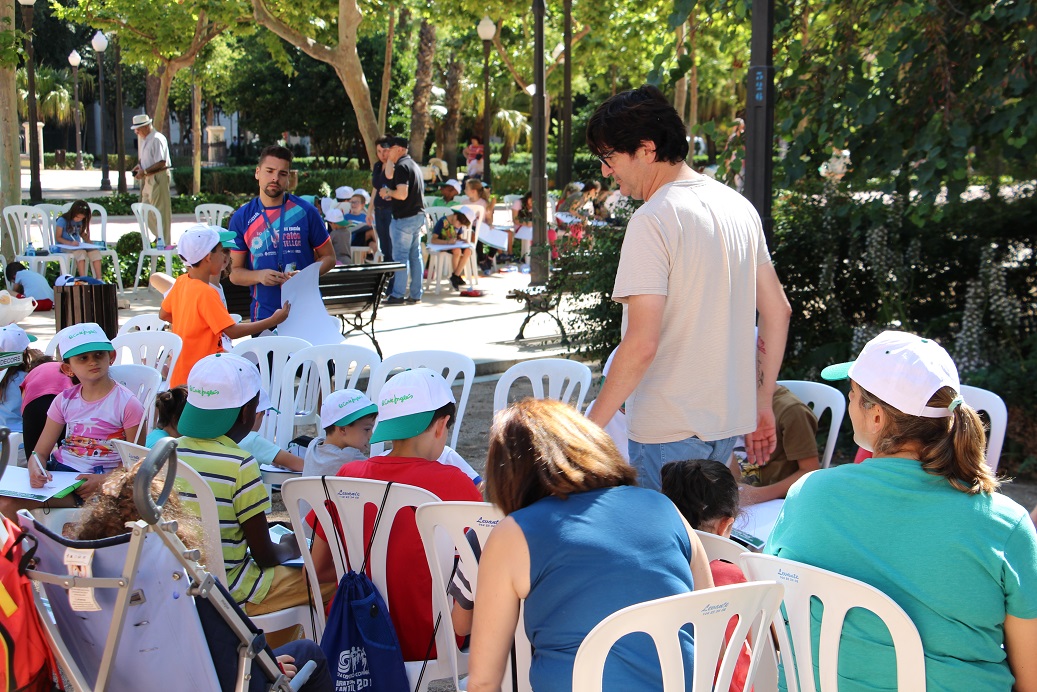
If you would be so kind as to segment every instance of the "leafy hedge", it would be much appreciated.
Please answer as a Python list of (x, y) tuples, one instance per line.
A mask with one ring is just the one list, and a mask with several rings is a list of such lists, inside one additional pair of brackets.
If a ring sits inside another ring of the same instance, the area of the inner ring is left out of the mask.
[[(63, 165), (58, 165), (56, 152), (45, 152), (43, 163), (44, 169), (52, 169), (69, 170), (74, 169), (76, 156), (75, 151), (66, 151)], [(95, 157), (91, 153), (83, 152), (82, 154), (84, 169), (94, 169)], [(108, 154), (109, 166), (111, 170), (117, 170), (118, 164), (118, 158), (117, 154)], [(129, 171), (136, 165), (137, 160), (135, 156), (126, 155), (126, 170)]]
[[(362, 187), (369, 190), (371, 186), (371, 174), (369, 170), (346, 169), (324, 169), (308, 170), (298, 170), (298, 185), (294, 192), (300, 195), (308, 194), (329, 196), (335, 188), (344, 185), (352, 187)], [(255, 196), (258, 192), (254, 166), (202, 168), (201, 189), (203, 193), (216, 194), (247, 195)], [(173, 169), (172, 176), (177, 191), (189, 191), (192, 187), (193, 172), (191, 167), (178, 167)]]
[[(775, 229), (772, 257), (793, 309), (782, 378), (816, 380), (824, 365), (853, 358), (866, 341), (883, 329), (904, 329), (938, 340), (955, 357), (963, 382), (994, 390), (1009, 406), (1009, 430), (1000, 466), (1009, 474), (1037, 473), (1037, 302), (1037, 198), (1033, 186), (1019, 186), (1001, 198), (974, 200), (944, 205), (939, 218), (920, 218), (914, 203), (899, 197), (853, 194), (845, 187), (804, 185), (780, 195), (774, 207)], [(572, 347), (599, 359), (619, 342), (621, 309), (610, 297), (623, 236), (623, 228), (594, 230), (594, 244), (564, 255), (557, 264), (573, 294), (571, 335), (580, 340)], [(847, 419), (840, 439), (850, 454), (851, 430)]]

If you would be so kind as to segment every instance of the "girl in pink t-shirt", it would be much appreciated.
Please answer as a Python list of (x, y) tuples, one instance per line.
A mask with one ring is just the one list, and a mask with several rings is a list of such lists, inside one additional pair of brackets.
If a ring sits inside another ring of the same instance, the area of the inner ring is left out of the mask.
[[(116, 382), (108, 372), (117, 355), (108, 343), (97, 343), (98, 350), (78, 352), (64, 360), (61, 367), (64, 373), (73, 378), (74, 385), (58, 394), (51, 404), (47, 414), (48, 419), (33, 453), (53, 470), (76, 471), (85, 482), (77, 492), (78, 496), (87, 497), (98, 491), (106, 472), (121, 465), (121, 459), (111, 440), (135, 440), (144, 413), (142, 405), (130, 390)], [(30, 483), (33, 487), (42, 487), (47, 479), (39, 470), (39, 465), (29, 459)], [(59, 440), (62, 427), (66, 428), (65, 439)]]

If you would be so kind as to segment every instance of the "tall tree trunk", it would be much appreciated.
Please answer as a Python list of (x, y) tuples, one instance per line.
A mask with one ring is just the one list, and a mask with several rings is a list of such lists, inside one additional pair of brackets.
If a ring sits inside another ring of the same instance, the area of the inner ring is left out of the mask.
[(193, 85), (191, 125), (192, 139), (192, 152), (193, 166), (192, 189), (193, 194), (198, 195), (201, 191), (202, 138), (201, 133), (201, 115), (202, 89), (200, 81), (196, 81)]
[(436, 38), (436, 28), (424, 18), (420, 24), (418, 55), (413, 94), (410, 134), (410, 155), (420, 163), (424, 162), (424, 145), (429, 126), (429, 103), (432, 87), (432, 71), (435, 54)]
[[(19, 132), (19, 122), (17, 113), (18, 101), (16, 82), (16, 64), (0, 64), (0, 142), (4, 142), (0, 149), (0, 208), (21, 204), (20, 154), (17, 145)], [(15, 23), (15, 0), (0, 0), (0, 26), (6, 26), (13, 30)], [(6, 231), (2, 237), (2, 252), (9, 259), (14, 257), (14, 249), (10, 245)], [(6, 225), (6, 220), (0, 219), (0, 230)]]
[[(688, 87), (688, 81), (686, 73), (675, 83), (675, 91), (673, 104), (674, 108), (683, 120), (686, 106)], [(685, 44), (685, 25), (683, 23), (676, 28), (676, 53), (678, 60), (687, 52), (687, 48)]]
[(155, 114), (152, 116), (155, 121), (161, 124), (163, 133), (168, 140), (170, 136), (170, 120), (169, 95), (175, 72), (167, 67), (159, 67), (159, 89), (155, 106)]
[(442, 158), (447, 162), (450, 178), (457, 178), (457, 148), (459, 133), (461, 113), (461, 82), (464, 72), (464, 64), (458, 57), (456, 52), (452, 52), (447, 66), (445, 84), (445, 106), (447, 111), (443, 125), (444, 132)]
[(693, 14), (689, 22), (688, 48), (692, 61), (689, 76), (689, 83), (690, 101), (687, 120), (686, 122), (689, 129), (696, 127), (698, 123), (699, 97), (699, 89), (697, 61), (697, 39), (699, 26), (694, 14)]
[(385, 133), (391, 76), (392, 56), (396, 18), (394, 5), (390, 5), (389, 12), (389, 24), (387, 32), (385, 53), (384, 58), (378, 118), (378, 129), (381, 134)]

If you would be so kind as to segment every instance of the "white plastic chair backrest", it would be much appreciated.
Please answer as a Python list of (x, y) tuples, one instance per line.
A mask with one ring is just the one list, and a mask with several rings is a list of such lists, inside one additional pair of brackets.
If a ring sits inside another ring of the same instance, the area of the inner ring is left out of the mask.
[(43, 203), (35, 205), (35, 208), (42, 212), (44, 220), (46, 221), (48, 233), (51, 239), (56, 238), (56, 234), (55, 225), (58, 217), (64, 213), (62, 205), (48, 204)]
[[(117, 353), (118, 363), (122, 364), (131, 363), (148, 366), (158, 371), (164, 380), (175, 367), (183, 346), (182, 338), (173, 332), (165, 331), (139, 331), (117, 335), (111, 342)], [(128, 352), (129, 360), (125, 359)]]
[[(745, 640), (762, 641), (781, 603), (783, 588), (775, 582), (756, 582), (719, 587), (662, 598), (624, 608), (602, 620), (585, 638), (577, 651), (573, 671), (573, 692), (597, 692), (601, 690), (606, 659), (614, 644), (626, 634), (644, 632), (653, 638), (661, 664), (663, 692), (682, 692), (686, 689), (684, 669), (685, 661), (677, 632), (688, 623), (694, 625), (694, 644), (693, 689), (697, 691), (728, 690)], [(749, 690), (760, 662), (759, 647), (753, 647), (745, 689)], [(725, 635), (729, 623), (736, 614), (738, 619), (730, 637), (730, 645), (725, 646)], [(717, 672), (717, 661), (722, 664)]]
[(6, 222), (8, 238), (17, 256), (23, 253), (31, 237), (31, 229), (34, 224), (40, 229), (40, 234), (43, 241), (47, 241), (47, 233), (48, 223), (43, 212), (33, 206), (27, 205), (10, 205), (3, 209), (4, 222)]
[(728, 538), (704, 531), (695, 530), (705, 551), (708, 561), (723, 560), (738, 566), (740, 557), (744, 552), (749, 552), (747, 548)]
[[(162, 383), (162, 376), (159, 371), (149, 366), (134, 364), (112, 365), (109, 370), (110, 376), (117, 382), (128, 388), (144, 406), (144, 418), (138, 430), (138, 439), (144, 439), (153, 419), (155, 398)], [(128, 440), (133, 443), (138, 440)], [(144, 421), (148, 421), (147, 426)]]
[(822, 383), (798, 380), (779, 380), (777, 384), (786, 387), (790, 392), (804, 403), (811, 407), (816, 417), (820, 420), (825, 410), (831, 410), (831, 423), (825, 447), (820, 459), (820, 468), (829, 468), (846, 408), (846, 399), (842, 392), (835, 388)]
[(430, 221), (429, 232), (430, 234), (433, 226), (442, 218), (454, 213), (454, 210), (449, 207), (443, 206), (437, 206), (433, 207), (425, 208), (425, 212)]
[[(100, 223), (100, 232), (99, 236), (95, 234), (91, 231), (91, 237), (95, 239), (99, 238), (103, 242), (107, 243), (107, 238), (106, 234), (107, 230), (108, 214), (106, 208), (102, 205), (91, 202), (88, 204), (91, 211), (91, 215), (98, 215)], [(92, 219), (91, 226), (93, 227), (94, 222)]]
[[(247, 359), (258, 365), (261, 378), (261, 385), (271, 399), (272, 405), (280, 410), (282, 415), (294, 415), (294, 411), (289, 411), (287, 406), (283, 410), (279, 400), (284, 369), (289, 359), (293, 354), (311, 346), (309, 342), (299, 338), (284, 336), (264, 336), (245, 340), (235, 345), (231, 352)], [(273, 443), (276, 430), (276, 416), (266, 416), (259, 433)]]
[(277, 417), (275, 432), (277, 442), (284, 449), (293, 437), (296, 416), (318, 414), (318, 402), (324, 400), (333, 392), (356, 387), (358, 381), (365, 372), (369, 380), (382, 360), (375, 351), (361, 346), (345, 344), (328, 344), (308, 347), (295, 352), (286, 363), (283, 371), (278, 401), (283, 402), (294, 402), (294, 415), (282, 415)]
[(131, 468), (138, 462), (146, 458), (150, 450), (148, 447), (131, 442), (120, 440), (111, 440), (112, 444), (122, 461), (123, 467), (127, 468)]
[[(281, 487), (281, 494), (293, 526), (304, 526), (307, 515), (312, 510), (325, 533), (336, 569), (336, 583), (346, 573), (347, 567), (334, 534), (332, 516), (326, 504), (326, 498), (330, 497), (341, 520), (344, 551), (353, 570), (360, 570), (366, 546), (364, 526), (365, 506), (373, 504), (372, 516), (385, 494), (386, 483), (380, 481), (327, 476), (295, 478), (285, 481)], [(368, 572), (391, 610), (391, 598), (387, 583), (386, 563), (389, 538), (396, 515), (399, 511), (439, 500), (433, 493), (418, 487), (394, 483), (388, 494), (368, 562)], [(316, 569), (302, 533), (297, 533), (310, 583), (317, 583)], [(325, 625), (323, 608), (317, 608), (317, 637), (322, 633)]]
[(143, 249), (146, 250), (154, 249), (148, 222), (151, 216), (154, 216), (156, 220), (155, 228), (161, 229), (163, 222), (161, 211), (153, 205), (146, 203), (138, 203), (131, 204), (131, 209), (138, 224), (138, 229), (141, 235)]
[(214, 493), (203, 477), (194, 469), (183, 461), (178, 459), (176, 487), (183, 500), (197, 502), (199, 509), (199, 518), (204, 536), (204, 560), (206, 567), (222, 584), (227, 585), (226, 568), (223, 556), (218, 508)]
[(135, 316), (126, 321), (120, 328), (118, 332), (119, 336), (129, 333), (154, 331), (159, 332), (164, 331), (169, 327), (169, 323), (165, 322), (156, 314), (145, 314)]
[[(897, 689), (923, 692), (926, 688), (924, 650), (916, 627), (902, 608), (887, 595), (866, 583), (819, 568), (773, 556), (747, 553), (740, 558), (743, 571), (749, 580), (774, 580), (785, 587), (784, 603), (785, 615), (776, 617), (774, 623), (783, 660), (786, 685), (789, 692), (816, 689), (813, 662), (817, 663), (820, 689), (835, 690), (839, 688), (838, 669), (839, 646), (846, 613), (854, 607), (869, 610), (882, 619), (892, 638), (896, 656)], [(816, 597), (823, 605), (819, 650), (814, 653), (811, 646), (811, 597)], [(793, 653), (798, 665), (793, 665)]]
[(448, 386), (453, 387), (458, 377), (463, 377), (461, 394), (457, 399), (457, 412), (449, 445), (456, 449), (459, 433), (475, 375), (475, 362), (466, 355), (450, 351), (430, 350), (399, 353), (385, 358), (373, 374), (369, 383), (367, 395), (377, 406), (378, 396), (382, 387), (389, 378), (398, 371), (423, 367), (436, 371), (442, 375)]
[[(591, 371), (586, 365), (577, 361), (555, 358), (547, 358), (521, 362), (511, 367), (502, 375), (495, 388), (493, 408), (494, 412), (507, 408), (509, 392), (516, 381), (522, 378), (528, 379), (532, 387), (532, 397), (538, 399), (553, 399), (572, 404), (578, 410), (582, 410), (584, 400), (592, 381)], [(544, 378), (548, 379), (545, 390)]]
[[(433, 620), (441, 622), (436, 633), (437, 651), (450, 651), (449, 661), (456, 689), (462, 689), (458, 679), (467, 672), (468, 652), (458, 650), (450, 615), (454, 600), (447, 594), (451, 571), (450, 567), (456, 554), (459, 559), (457, 569), (471, 586), (473, 597), (476, 592), (479, 559), (490, 532), (505, 517), (497, 507), (489, 503), (451, 501), (424, 504), (417, 508), (415, 517), (432, 576), (433, 590)], [(466, 534), (468, 528), (475, 533), (481, 554), (476, 554)], [(435, 569), (437, 565), (447, 565), (447, 570)], [(510, 680), (510, 674), (505, 674), (504, 680)]]
[(194, 212), (198, 223), (214, 226), (222, 226), (223, 219), (233, 214), (235, 210), (232, 206), (221, 204), (201, 204), (195, 206)]
[(966, 403), (977, 411), (986, 412), (990, 423), (990, 427), (987, 438), (987, 451), (986, 455), (987, 463), (993, 472), (997, 470), (1000, 456), (1007, 429), (1008, 415), (1006, 405), (999, 395), (988, 390), (968, 385), (960, 385), (960, 393)]
[(508, 194), (504, 195), (502, 199), (503, 203), (510, 205), (516, 201), (522, 199), (523, 195), (515, 194)]
[(50, 339), (46, 346), (44, 350), (45, 355), (54, 356), (56, 352), (58, 344), (58, 339), (56, 335)]

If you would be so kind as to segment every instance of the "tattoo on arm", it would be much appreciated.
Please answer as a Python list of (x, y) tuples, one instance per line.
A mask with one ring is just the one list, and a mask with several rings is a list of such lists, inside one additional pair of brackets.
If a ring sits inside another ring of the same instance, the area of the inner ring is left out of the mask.
[(763, 358), (766, 354), (766, 348), (764, 340), (758, 336), (757, 343), (757, 356), (756, 360), (757, 370), (757, 387), (762, 389), (764, 382), (764, 371)]

